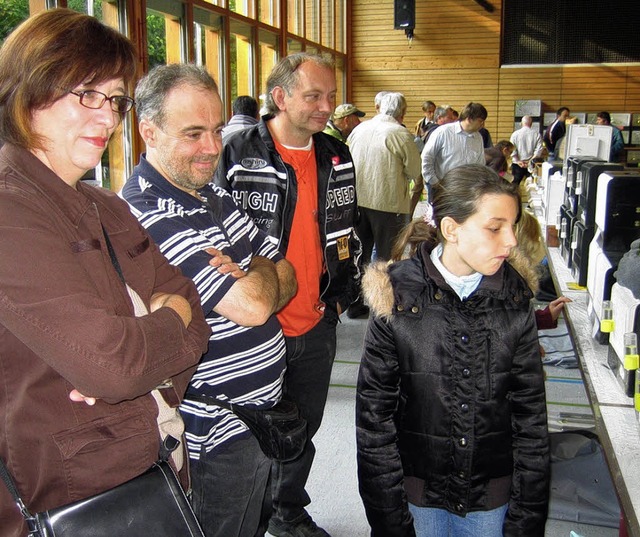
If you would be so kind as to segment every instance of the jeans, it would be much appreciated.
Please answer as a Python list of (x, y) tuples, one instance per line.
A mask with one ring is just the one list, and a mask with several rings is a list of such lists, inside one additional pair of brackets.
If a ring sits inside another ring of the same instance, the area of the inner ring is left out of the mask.
[(418, 507), (409, 503), (409, 509), (414, 519), (416, 537), (503, 537), (503, 525), (508, 506), (505, 505), (489, 511), (481, 511), (468, 513), (465, 517), (458, 516), (443, 509)]
[(391, 258), (391, 254), (394, 242), (405, 225), (409, 222), (410, 216), (407, 214), (399, 214), (371, 209), (369, 208), (359, 207), (360, 215), (360, 219), (356, 227), (356, 231), (362, 243), (362, 262), (363, 266), (369, 263), (372, 259), (372, 253), (375, 245), (376, 259), (383, 260), (387, 260)]
[(270, 487), (269, 482), (271, 462), (264, 454), (254, 436), (250, 435), (230, 442), (223, 450), (212, 455), (202, 451), (199, 461), (191, 461), (190, 466), (192, 481), (192, 505), (206, 537), (263, 537), (266, 531), (270, 514)]
[(320, 427), (327, 398), (331, 372), (336, 351), (336, 320), (324, 318), (308, 332), (300, 336), (286, 337), (287, 355), (287, 368), (284, 379), (284, 396), (296, 403), (301, 415), (308, 421), (308, 440), (302, 455), (294, 461), (286, 462), (273, 462), (272, 467), (272, 483), (273, 515), (280, 520), (291, 521), (305, 514), (304, 507), (312, 502), (305, 488), (315, 454), (315, 448), (312, 439)]

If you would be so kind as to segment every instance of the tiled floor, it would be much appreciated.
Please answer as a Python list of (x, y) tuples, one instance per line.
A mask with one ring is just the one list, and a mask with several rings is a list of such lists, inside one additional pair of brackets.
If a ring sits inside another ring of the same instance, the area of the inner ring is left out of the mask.
[[(363, 337), (366, 326), (366, 319), (351, 320), (344, 316), (338, 328), (338, 349), (324, 422), (316, 438), (317, 454), (308, 487), (312, 500), (309, 510), (315, 521), (334, 537), (369, 537), (369, 529), (358, 493), (355, 456), (354, 406), (356, 380)], [(550, 423), (550, 430), (588, 426), (591, 413), (578, 370), (566, 370), (555, 367), (546, 367)], [(565, 521), (548, 520), (545, 537), (617, 537), (619, 530)]]

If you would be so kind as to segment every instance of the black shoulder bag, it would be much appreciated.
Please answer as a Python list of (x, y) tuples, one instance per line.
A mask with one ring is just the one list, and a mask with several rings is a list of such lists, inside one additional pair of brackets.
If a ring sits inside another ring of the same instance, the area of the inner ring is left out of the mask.
[(145, 535), (157, 537), (205, 537), (203, 532), (173, 470), (167, 461), (169, 455), (179, 442), (172, 437), (167, 437), (159, 459), (151, 468), (141, 475), (112, 489), (66, 505), (31, 515), (24, 503), (4, 462), (0, 458), (0, 474), (28, 525), (30, 537), (125, 537), (139, 537)]

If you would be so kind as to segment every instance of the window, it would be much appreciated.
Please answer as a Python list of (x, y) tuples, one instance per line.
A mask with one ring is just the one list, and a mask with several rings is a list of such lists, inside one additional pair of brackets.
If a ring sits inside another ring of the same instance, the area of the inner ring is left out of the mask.
[(224, 69), (223, 34), (223, 21), (222, 17), (206, 10), (194, 7), (194, 43), (195, 63), (206, 67), (208, 72), (211, 74), (218, 84), (222, 100), (225, 101), (226, 93), (226, 88), (224, 84), (223, 67)]
[(237, 13), (251, 18), (255, 18), (254, 11), (254, 0), (229, 0), (229, 9)]
[(333, 19), (328, 20), (333, 20), (335, 35), (335, 41), (332, 47), (339, 52), (346, 52), (346, 4), (345, 0), (333, 0), (335, 3), (335, 8), (333, 12)]
[(147, 44), (149, 60), (149, 68), (162, 64), (179, 63), (185, 59), (186, 55), (184, 51), (182, 28), (184, 17), (184, 7), (182, 3), (169, 0), (147, 0)]
[(322, 25), (321, 29), (322, 29), (321, 41), (322, 45), (331, 48), (335, 48), (335, 39), (336, 37), (334, 29), (335, 13), (335, 7), (334, 0), (321, 0)]
[(287, 30), (291, 33), (299, 36), (303, 36), (304, 25), (303, 27), (304, 13), (304, 0), (287, 0)]
[(277, 0), (259, 0), (258, 5), (258, 20), (266, 24), (276, 27), (280, 27), (280, 15), (279, 8), (281, 3)]
[(258, 91), (264, 91), (266, 87), (266, 81), (272, 69), (278, 61), (279, 39), (278, 34), (270, 32), (264, 30), (260, 30), (259, 35), (259, 59), (258, 82)]
[(337, 87), (336, 104), (344, 103), (346, 100), (346, 78), (347, 74), (345, 64), (345, 60), (341, 57), (335, 58), (336, 77)]
[(288, 38), (287, 41), (287, 49), (286, 54), (289, 55), (294, 53), (301, 52), (305, 49), (301, 40), (294, 39), (292, 38)]
[(238, 95), (254, 95), (253, 59), (251, 47), (252, 43), (251, 28), (252, 27), (231, 19), (230, 26), (230, 98), (232, 102)]
[(305, 0), (305, 37), (310, 40), (320, 44), (320, 0)]

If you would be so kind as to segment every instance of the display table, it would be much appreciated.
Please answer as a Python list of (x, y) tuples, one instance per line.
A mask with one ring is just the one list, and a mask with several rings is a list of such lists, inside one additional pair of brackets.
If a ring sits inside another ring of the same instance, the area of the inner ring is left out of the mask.
[(633, 405), (633, 400), (625, 395), (620, 384), (607, 364), (608, 346), (597, 343), (591, 336), (592, 324), (587, 314), (587, 302), (588, 294), (586, 290), (574, 290), (568, 286), (575, 281), (561, 256), (558, 248), (548, 248), (549, 265), (558, 293), (572, 299), (571, 303), (566, 304), (564, 313), (569, 330), (578, 358), (586, 390), (594, 415), (597, 433), (604, 450), (609, 468), (627, 523), (630, 536), (640, 537), (639, 515), (640, 511), (640, 428)]

